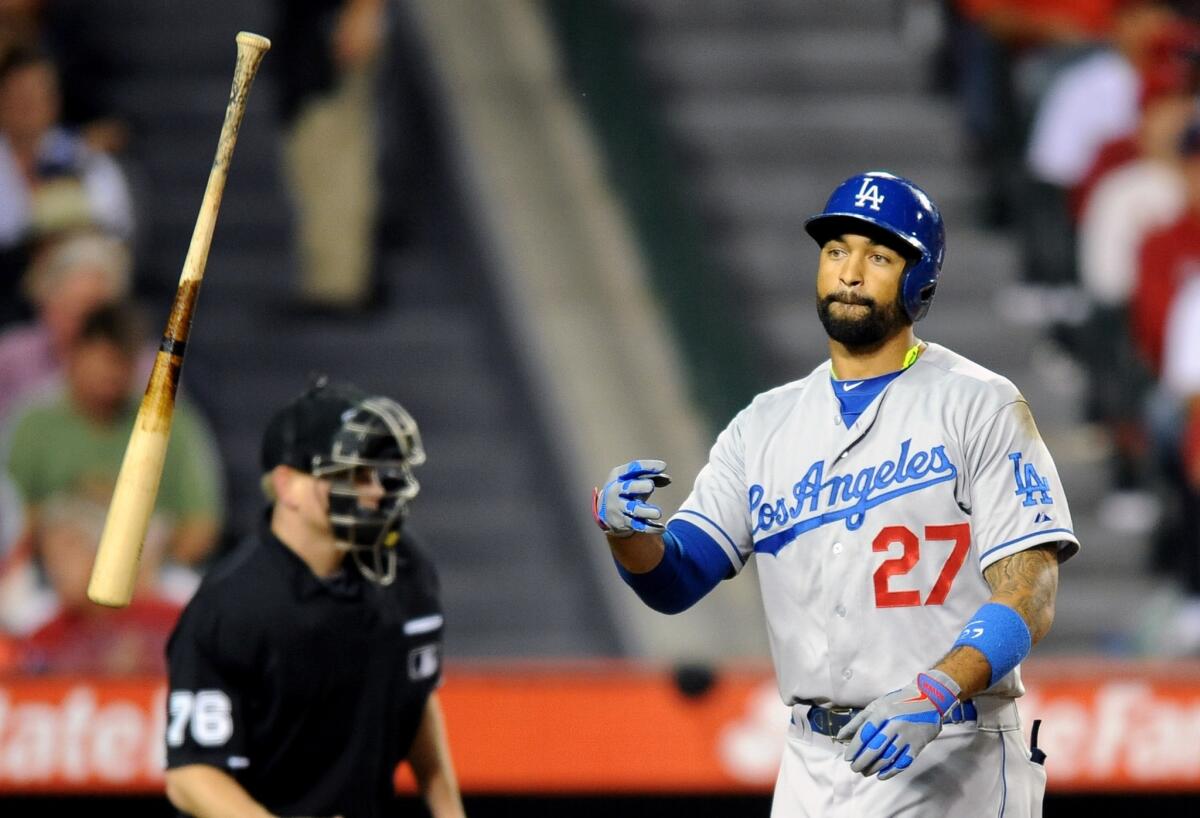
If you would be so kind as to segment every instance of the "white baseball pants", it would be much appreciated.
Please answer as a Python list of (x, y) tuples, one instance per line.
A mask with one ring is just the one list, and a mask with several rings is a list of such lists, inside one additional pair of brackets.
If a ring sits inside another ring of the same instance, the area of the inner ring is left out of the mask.
[(958, 818), (1040, 818), (1046, 781), (1045, 766), (1032, 761), (1020, 729), (1016, 705), (1010, 700), (977, 700), (979, 721), (946, 725), (938, 737), (922, 751), (910, 768), (886, 782), (854, 773), (842, 756), (846, 746), (813, 731), (804, 715), (806, 707), (798, 704), (787, 738), (774, 794), (772, 818)]

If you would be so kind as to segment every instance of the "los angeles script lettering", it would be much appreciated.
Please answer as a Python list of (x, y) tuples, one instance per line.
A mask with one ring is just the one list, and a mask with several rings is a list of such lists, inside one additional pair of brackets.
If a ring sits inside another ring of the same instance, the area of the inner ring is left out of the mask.
[(903, 495), (955, 478), (958, 471), (945, 452), (944, 444), (910, 454), (912, 440), (908, 439), (901, 444), (898, 458), (863, 468), (856, 473), (836, 474), (825, 479), (826, 464), (822, 460), (811, 464), (801, 479), (793, 485), (791, 498), (782, 497), (765, 502), (765, 489), (756, 483), (750, 487), (748, 494), (751, 515), (756, 519), (753, 533), (770, 531), (798, 520), (803, 514), (820, 515), (807, 521), (806, 529), (844, 518), (848, 529), (855, 530), (862, 525), (867, 510)]

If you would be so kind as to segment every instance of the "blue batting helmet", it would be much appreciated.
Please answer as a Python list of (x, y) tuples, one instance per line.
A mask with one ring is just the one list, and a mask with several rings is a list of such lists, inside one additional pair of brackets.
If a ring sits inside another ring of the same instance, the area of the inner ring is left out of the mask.
[(852, 220), (875, 226), (872, 234), (881, 231), (899, 240), (901, 249), (911, 258), (901, 282), (901, 298), (908, 316), (915, 322), (924, 317), (933, 298), (944, 257), (945, 238), (943, 221), (938, 208), (923, 190), (911, 181), (887, 172), (873, 171), (854, 176), (841, 183), (830, 196), (823, 212), (806, 219), (806, 231), (822, 246), (831, 238), (852, 231), (846, 220)]

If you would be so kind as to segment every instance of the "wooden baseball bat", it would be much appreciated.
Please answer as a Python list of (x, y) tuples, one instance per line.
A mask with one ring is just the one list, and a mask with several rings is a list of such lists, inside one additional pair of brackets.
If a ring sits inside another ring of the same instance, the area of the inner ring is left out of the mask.
[(231, 159), (253, 79), (271, 42), (266, 38), (246, 31), (236, 35), (237, 55), (231, 91), (215, 156), (167, 324), (127, 447), (114, 490), (89, 582), (88, 595), (93, 602), (112, 607), (124, 607), (130, 603), (138, 571), (143, 543), (155, 503), (169, 439), (177, 390), (187, 341)]

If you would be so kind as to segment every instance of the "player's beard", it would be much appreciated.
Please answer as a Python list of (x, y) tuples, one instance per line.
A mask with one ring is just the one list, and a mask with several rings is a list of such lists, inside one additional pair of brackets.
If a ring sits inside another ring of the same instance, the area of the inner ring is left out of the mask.
[[(881, 307), (874, 298), (850, 293), (833, 293), (824, 297), (817, 296), (816, 303), (819, 318), (828, 336), (849, 349), (865, 349), (877, 346), (911, 323), (902, 305), (899, 292), (892, 302)], [(866, 312), (859, 315), (834, 315), (830, 306), (835, 303), (859, 305), (867, 308)]]

